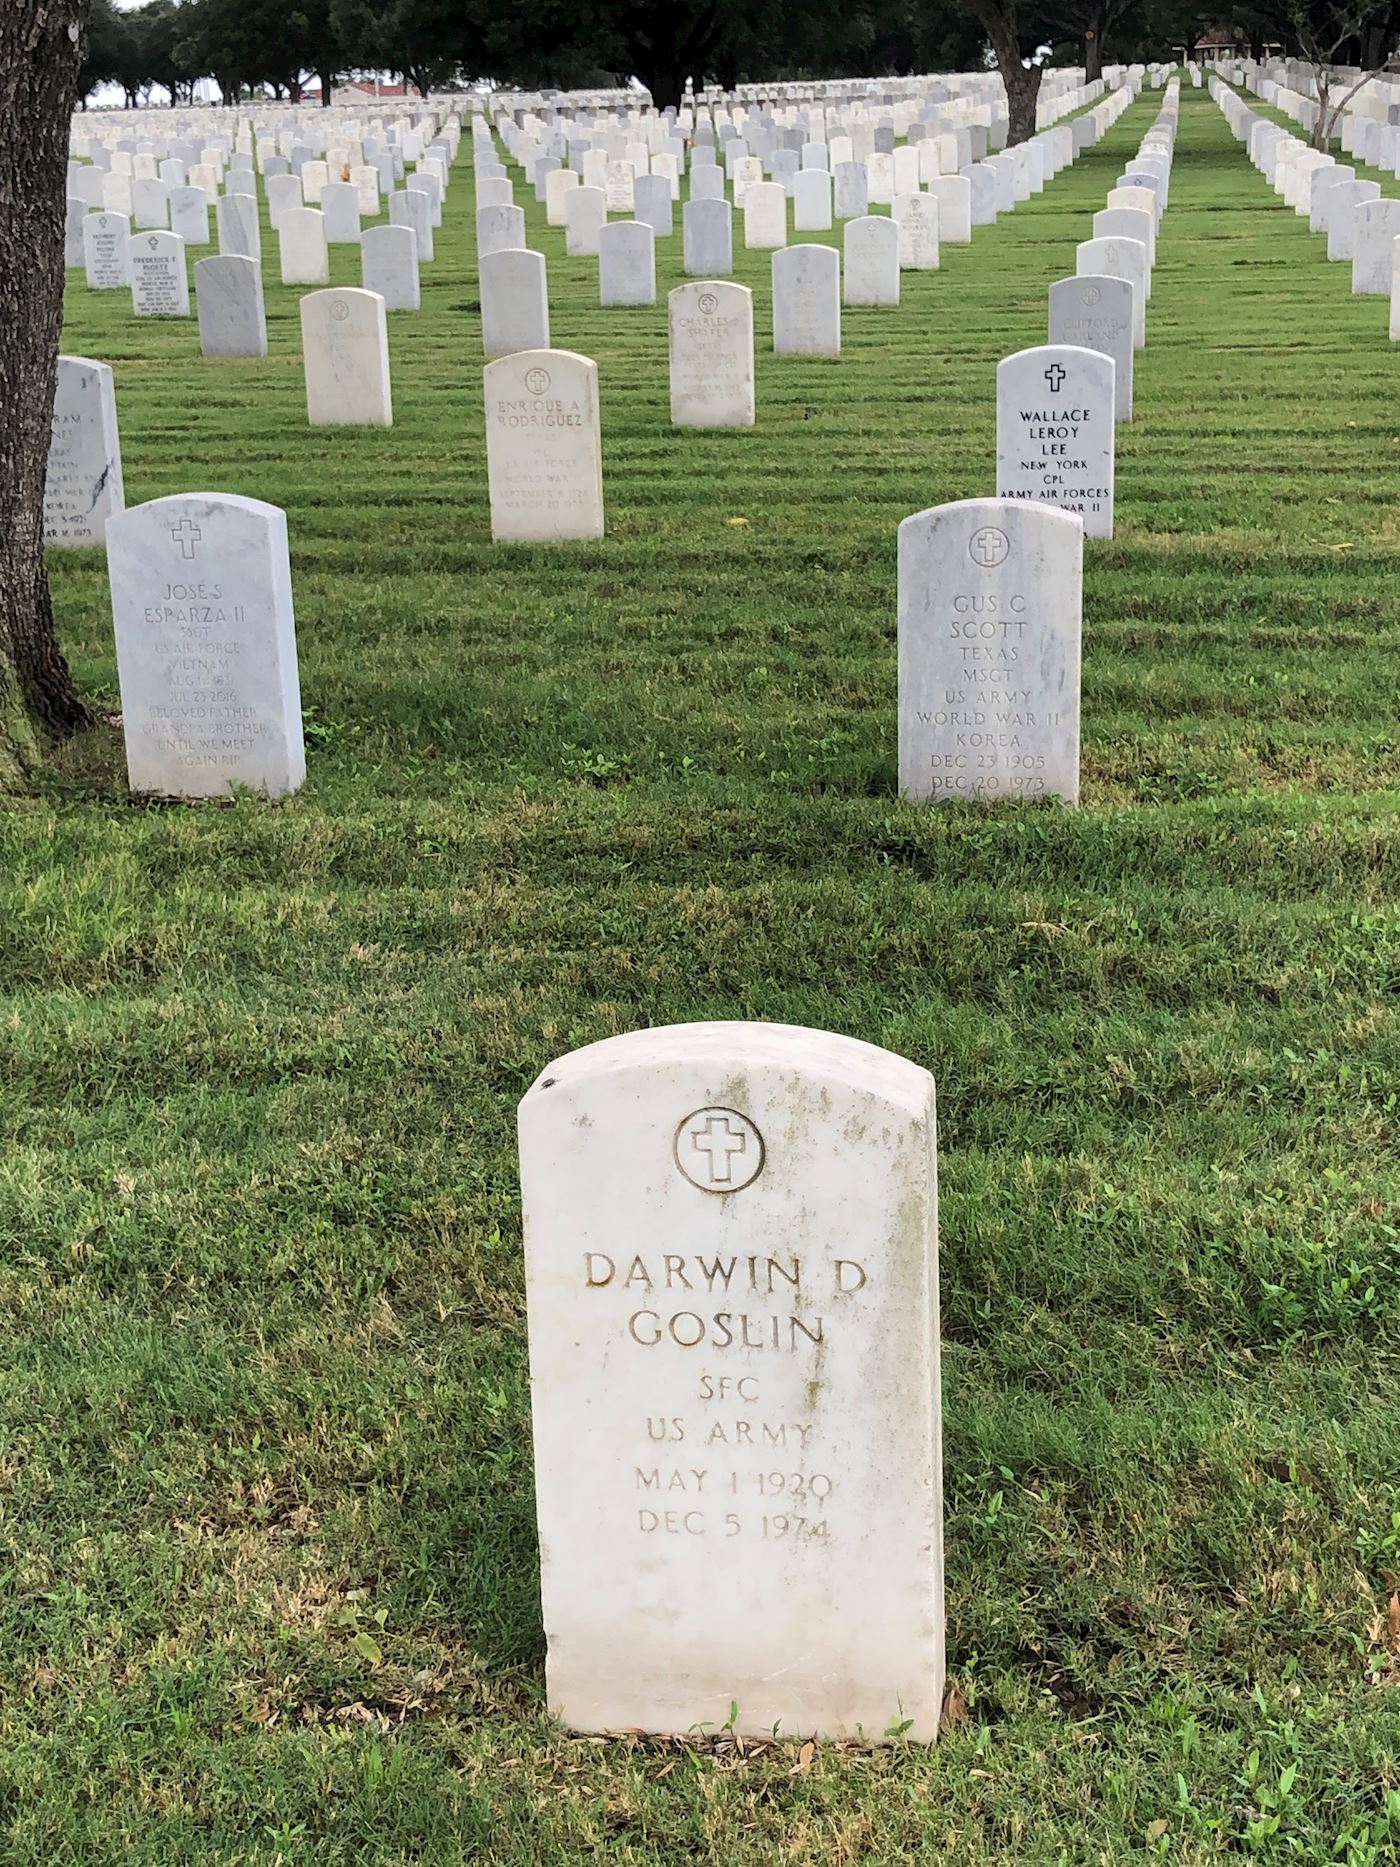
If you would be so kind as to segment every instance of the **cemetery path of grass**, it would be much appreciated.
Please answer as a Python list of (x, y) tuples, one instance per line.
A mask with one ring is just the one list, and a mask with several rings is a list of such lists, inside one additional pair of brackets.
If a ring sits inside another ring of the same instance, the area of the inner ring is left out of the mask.
[[(1150, 94), (1045, 194), (905, 286), (899, 312), (847, 313), (841, 363), (771, 358), (766, 257), (741, 255), (740, 276), (759, 287), (759, 426), (751, 433), (674, 433), (666, 421), (664, 309), (600, 313), (583, 263), (529, 210), (551, 270), (555, 340), (600, 360), (609, 533), (596, 547), (497, 550), (488, 543), (469, 167), (460, 164), (420, 316), (392, 319), (396, 428), (314, 433), (305, 427), (294, 292), (271, 286), (266, 364), (202, 362), (191, 326), (134, 323), (123, 304), (73, 285), (65, 346), (115, 365), (129, 500), (212, 486), (288, 508), (312, 775), (306, 794), (279, 807), (133, 808), (105, 738), (76, 749), (44, 794), (0, 815), (0, 1121), (0, 1849), (7, 1861), (635, 1863), (1393, 1861), (1400, 1846), (1400, 1232), (1400, 885), (1395, 361), (1383, 301), (1362, 299), (1248, 165), (1207, 96), (1187, 91), (1132, 429), (1120, 436), (1118, 538), (1087, 553), (1083, 809), (985, 813), (904, 807), (895, 794), (894, 526), (916, 508), (989, 489), (997, 358), (1044, 336), (1045, 296), (1157, 108)], [(707, 1016), (783, 1019), (853, 1033), (926, 1063), (939, 1079), (942, 1151), (950, 1665), (967, 1706), (938, 1748), (857, 1755), (570, 1740), (543, 1716), (512, 1107), (549, 1056), (617, 1030)], [(116, 701), (104, 569), (87, 555), (54, 564), (61, 627), (85, 687)]]

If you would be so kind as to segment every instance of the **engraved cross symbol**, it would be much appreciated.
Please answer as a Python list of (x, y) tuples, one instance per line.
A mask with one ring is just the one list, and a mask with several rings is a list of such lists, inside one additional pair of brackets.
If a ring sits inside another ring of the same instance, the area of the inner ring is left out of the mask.
[(1001, 535), (991, 528), (984, 528), (973, 536), (971, 543), (971, 551), (975, 561), (984, 567), (989, 568), (997, 564), (1004, 554), (1002, 548), (1004, 541)]
[(178, 524), (169, 528), (172, 537), (179, 545), (183, 559), (193, 560), (195, 553), (195, 547), (202, 537), (202, 531), (186, 516)]
[(1066, 373), (1063, 367), (1057, 363), (1044, 370), (1044, 377), (1051, 390), (1052, 394), (1057, 394), (1062, 386)]
[(706, 1120), (704, 1132), (693, 1134), (691, 1138), (695, 1149), (707, 1155), (711, 1184), (727, 1185), (733, 1178), (731, 1163), (733, 1156), (747, 1152), (748, 1142), (746, 1134), (733, 1128), (727, 1117), (710, 1115)]

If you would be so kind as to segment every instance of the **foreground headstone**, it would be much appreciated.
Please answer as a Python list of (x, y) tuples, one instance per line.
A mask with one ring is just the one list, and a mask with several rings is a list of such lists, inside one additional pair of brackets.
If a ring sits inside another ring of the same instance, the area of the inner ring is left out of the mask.
[(165, 231), (153, 231), (132, 236), (129, 252), (132, 275), (133, 315), (145, 317), (188, 317), (190, 308), (184, 242), (176, 233)]
[(334, 288), (305, 295), (300, 302), (300, 311), (309, 425), (393, 425), (385, 301), (376, 294), (360, 288)]
[(1078, 799), (1083, 525), (1077, 517), (1049, 506), (990, 499), (951, 503), (911, 516), (899, 528), (899, 778), (901, 794), (914, 801), (1060, 798), (1072, 804)]
[(591, 359), (563, 350), (540, 349), (507, 355), (486, 365), (484, 373), (488, 469), (492, 535), (497, 542), (554, 542), (602, 537), (604, 524), (597, 367)]
[(102, 544), (108, 518), (124, 509), (123, 484), (113, 374), (111, 367), (83, 356), (58, 357), (55, 401), (44, 498), (44, 543), (56, 547), (85, 547)]
[(1024, 350), (1004, 359), (997, 368), (997, 497), (1051, 505), (1080, 515), (1087, 536), (1113, 537), (1115, 404), (1113, 359), (1096, 350), (1065, 345), (1045, 345)]
[(1129, 280), (1099, 275), (1085, 275), (1055, 281), (1049, 291), (1049, 342), (1094, 349), (1114, 359), (1115, 417), (1119, 422), (1132, 420), (1133, 380), (1133, 287)]
[(697, 281), (676, 288), (668, 295), (668, 317), (671, 421), (677, 425), (707, 427), (751, 427), (756, 419), (752, 291), (730, 281)]
[(549, 349), (550, 337), (547, 272), (544, 255), (529, 249), (503, 249), (482, 256), (479, 267), (483, 353), (490, 359), (523, 350)]
[(134, 792), (191, 798), (225, 796), (233, 786), (246, 786), (278, 796), (303, 784), (305, 767), (285, 513), (276, 507), (234, 495), (196, 494), (159, 499), (112, 516), (107, 525), (107, 547), (129, 783)]
[(266, 356), (268, 349), (260, 264), (242, 255), (218, 255), (196, 262), (194, 269), (195, 291), (201, 353), (206, 356), (250, 358)]
[(731, 1726), (739, 1735), (932, 1741), (938, 1732), (944, 1660), (934, 1080), (906, 1059), (846, 1037), (776, 1025), (709, 1024), (640, 1032), (595, 1044), (552, 1062), (521, 1102), (519, 1119), (535, 1456), (549, 1709), (574, 1730), (677, 1733)]
[(776, 354), (839, 357), (841, 348), (840, 255), (834, 247), (806, 243), (776, 251), (772, 259), (773, 347)]

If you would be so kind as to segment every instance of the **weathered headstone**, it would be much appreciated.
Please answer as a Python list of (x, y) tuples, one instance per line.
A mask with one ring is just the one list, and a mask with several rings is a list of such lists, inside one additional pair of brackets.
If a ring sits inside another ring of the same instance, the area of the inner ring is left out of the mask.
[(1113, 359), (1098, 350), (1065, 345), (1045, 345), (1024, 350), (1002, 360), (997, 369), (997, 497), (1046, 504), (1080, 515), (1087, 536), (1113, 537), (1115, 405)]
[(239, 194), (226, 195), (216, 200), (215, 211), (219, 250), (222, 255), (240, 255), (261, 261), (261, 234), (256, 201), (250, 196)]
[(297, 790), (304, 781), (305, 767), (285, 514), (276, 507), (234, 495), (196, 494), (162, 498), (112, 516), (107, 525), (107, 547), (129, 783), (133, 792), (192, 798), (224, 796), (236, 785), (278, 795)]
[(566, 350), (541, 349), (508, 355), (487, 364), (484, 373), (488, 470), (492, 535), (498, 542), (552, 542), (601, 538), (604, 518), (596, 363)]
[(844, 234), (844, 299), (847, 306), (897, 306), (900, 298), (900, 232), (896, 223), (887, 216), (863, 216), (846, 222)]
[(329, 257), (323, 209), (293, 206), (283, 210), (278, 235), (281, 283), (285, 285), (325, 285), (330, 282)]
[(365, 289), (336, 287), (307, 294), (299, 301), (309, 425), (393, 425), (386, 315), (383, 298)]
[(499, 250), (482, 256), (479, 267), (483, 352), (488, 358), (505, 356), (518, 351), (548, 349), (550, 332), (546, 261), (542, 254), (524, 248)]
[(938, 222), (937, 231), (940, 242), (951, 244), (970, 243), (972, 235), (971, 184), (964, 176), (954, 174), (933, 178), (928, 185), (928, 192), (938, 204)]
[(726, 200), (693, 198), (683, 207), (683, 270), (687, 276), (711, 277), (730, 273), (733, 269), (732, 209)]
[(411, 227), (383, 224), (366, 229), (361, 236), (362, 287), (383, 297), (386, 312), (414, 311), (420, 308), (421, 296), (416, 233)]
[(899, 229), (900, 265), (903, 271), (923, 271), (937, 269), (939, 264), (938, 222), (938, 205), (935, 197), (921, 192), (899, 194), (894, 198), (891, 217)]
[(1392, 288), (1392, 261), (1394, 240), (1400, 233), (1400, 200), (1386, 198), (1363, 202), (1355, 208), (1353, 220), (1352, 293), (1389, 296)]
[(755, 419), (753, 301), (750, 289), (730, 282), (711, 280), (689, 283), (670, 291), (668, 302), (671, 419), (675, 425), (709, 427), (750, 427)]
[(805, 168), (794, 177), (792, 193), (794, 231), (826, 231), (831, 229), (833, 222), (831, 176), (823, 169)]
[(745, 248), (752, 250), (767, 250), (784, 246), (787, 238), (787, 196), (780, 183), (762, 182), (753, 184), (745, 192), (743, 207)]
[(665, 175), (639, 175), (634, 185), (635, 220), (650, 227), (656, 238), (666, 238), (672, 235), (674, 214), (670, 182)]
[(131, 281), (130, 256), (130, 228), (128, 218), (114, 211), (86, 214), (83, 224), (84, 258), (86, 283), (90, 289), (114, 289), (128, 286)]
[(103, 543), (108, 517), (123, 510), (124, 501), (119, 437), (112, 370), (108, 365), (83, 357), (62, 355), (58, 358), (55, 401), (44, 498), (44, 541), (48, 546), (81, 548)]
[(901, 794), (913, 800), (1039, 798), (1054, 796), (1074, 804), (1078, 799), (1083, 525), (1077, 517), (1049, 506), (986, 498), (934, 507), (904, 520), (899, 529), (899, 766)]
[(141, 232), (130, 239), (129, 253), (132, 275), (133, 315), (147, 317), (188, 317), (190, 309), (188, 283), (183, 240), (171, 231)]
[(196, 262), (193, 270), (201, 354), (207, 356), (250, 358), (266, 356), (268, 348), (260, 264), (242, 255), (218, 255)]
[(525, 222), (523, 209), (513, 206), (497, 206), (478, 209), (476, 217), (478, 259), (489, 253), (514, 248), (524, 248), (526, 244)]
[(604, 191), (598, 187), (583, 185), (568, 194), (565, 201), (565, 240), (566, 254), (571, 257), (597, 256), (602, 227), (607, 223), (606, 199)]
[(331, 181), (322, 189), (320, 206), (327, 244), (358, 244), (361, 232), (359, 191), (351, 182)]
[(773, 345), (776, 354), (833, 357), (841, 355), (841, 324), (840, 255), (834, 247), (805, 243), (775, 251), (772, 261)]
[(207, 245), (210, 240), (208, 198), (202, 188), (183, 186), (171, 189), (169, 201), (171, 230), (185, 242), (186, 246)]
[(1080, 243), (1076, 248), (1076, 276), (1107, 276), (1129, 280), (1133, 289), (1133, 340), (1135, 349), (1145, 347), (1147, 252), (1141, 242), (1113, 239), (1097, 239)]
[(1049, 289), (1049, 343), (1073, 345), (1102, 352), (1114, 360), (1115, 417), (1119, 422), (1132, 419), (1133, 363), (1133, 287), (1128, 279), (1086, 275), (1056, 281)]
[(709, 1024), (639, 1032), (592, 1045), (552, 1062), (522, 1100), (519, 1119), (535, 1454), (549, 1709), (572, 1729), (677, 1733), (731, 1726), (740, 1736), (934, 1740), (941, 1710), (944, 1655), (935, 1111), (933, 1078), (909, 1061), (847, 1037), (774, 1025)]
[[(656, 296), (655, 235), (651, 225), (638, 220), (613, 222), (601, 229), (599, 257), (599, 301), (601, 306), (637, 306), (654, 304)], [(650, 176), (639, 178), (639, 182), (657, 179)]]

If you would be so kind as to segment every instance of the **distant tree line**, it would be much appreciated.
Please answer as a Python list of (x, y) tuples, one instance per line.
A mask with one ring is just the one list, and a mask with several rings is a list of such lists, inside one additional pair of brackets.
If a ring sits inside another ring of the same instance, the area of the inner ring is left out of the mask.
[(701, 85), (967, 70), (995, 63), (1012, 91), (1029, 89), (1031, 111), (1040, 78), (1021, 81), (1022, 63), (1050, 47), (1050, 64), (1083, 64), (1093, 78), (1105, 63), (1168, 58), (1210, 29), (1234, 30), (1241, 42), (1305, 52), (1309, 41), (1337, 42), (1337, 21), (1355, 31), (1339, 42), (1338, 61), (1373, 64), (1394, 46), (1400, 6), (1356, 0), (1343, 13), (1336, 0), (1289, 0), (1212, 8), (1177, 0), (860, 0), (832, 7), (786, 0), (151, 0), (135, 10), (118, 10), (112, 0), (93, 0), (82, 92), (107, 82), (121, 87), (129, 104), (190, 101), (199, 80), (211, 80), (227, 103), (258, 96), (297, 102), (314, 79), (327, 103), (334, 83), (353, 73), (389, 72), (422, 93), (489, 79), (511, 87), (575, 89), (643, 82), (659, 107), (678, 103), (688, 78)]

